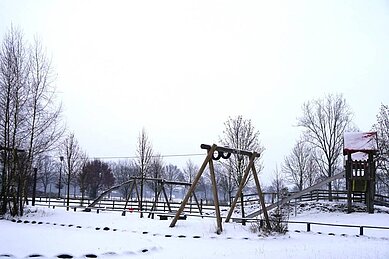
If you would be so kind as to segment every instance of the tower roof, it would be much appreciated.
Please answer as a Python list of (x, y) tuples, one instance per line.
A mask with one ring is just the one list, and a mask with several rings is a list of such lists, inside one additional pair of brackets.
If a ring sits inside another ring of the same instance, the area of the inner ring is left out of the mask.
[(343, 154), (346, 155), (350, 153), (362, 152), (367, 154), (371, 153), (375, 154), (376, 153), (378, 149), (377, 144), (377, 132), (347, 132), (349, 133), (344, 133), (344, 145)]

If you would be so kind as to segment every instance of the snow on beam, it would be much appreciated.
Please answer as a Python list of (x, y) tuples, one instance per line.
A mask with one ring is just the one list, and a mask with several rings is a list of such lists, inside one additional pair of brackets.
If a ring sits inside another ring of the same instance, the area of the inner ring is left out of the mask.
[(350, 153), (362, 152), (365, 153), (376, 153), (378, 148), (377, 147), (377, 133), (375, 132), (347, 132), (349, 133), (344, 133), (344, 145), (343, 154), (346, 155)]

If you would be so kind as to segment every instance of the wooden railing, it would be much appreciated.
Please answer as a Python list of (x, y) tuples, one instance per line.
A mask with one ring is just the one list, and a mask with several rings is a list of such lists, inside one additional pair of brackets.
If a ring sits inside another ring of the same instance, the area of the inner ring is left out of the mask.
[[(324, 201), (329, 199), (328, 190), (315, 190), (300, 197), (290, 201), (292, 203), (315, 201)], [(125, 199), (110, 199), (102, 199), (95, 207), (95, 209), (103, 210), (109, 210), (124, 211)], [(37, 205), (48, 206), (66, 207), (66, 199), (61, 199), (46, 197), (39, 197), (35, 199)], [(81, 199), (71, 198), (69, 205), (70, 209), (85, 207), (91, 204), (93, 200), (85, 199), (81, 203)], [(200, 200), (200, 208), (204, 214), (212, 214), (214, 211), (214, 207), (212, 201), (205, 202), (207, 201)], [(245, 206), (251, 206), (249, 205), (259, 204), (259, 200), (257, 194), (244, 195)], [(332, 199), (335, 201), (347, 201), (347, 191), (332, 191)], [(378, 205), (389, 207), (389, 196), (375, 195), (375, 204)], [(196, 203), (188, 203), (183, 212), (193, 214), (200, 214)], [(268, 204), (274, 204), (277, 200), (277, 193), (264, 193), (265, 201)], [(163, 201), (158, 201), (155, 211), (168, 212), (167, 202)], [(136, 212), (139, 209), (137, 200), (130, 200), (127, 206), (127, 210)], [(153, 204), (153, 200), (143, 200), (143, 211), (148, 212), (151, 208)], [(181, 203), (180, 200), (169, 202), (172, 211), (176, 211), (179, 207)], [(353, 198), (353, 202), (364, 202), (365, 198), (363, 194), (358, 195), (354, 193)], [(221, 210), (225, 209), (229, 210), (229, 204), (226, 203), (221, 206)], [(292, 195), (293, 193), (288, 194)]]
[[(102, 210), (123, 211), (125, 206), (125, 200), (121, 199), (102, 199), (94, 206), (93, 210)], [(45, 197), (37, 197), (35, 203), (36, 205), (54, 207), (66, 207), (66, 199), (61, 198), (61, 199)], [(75, 198), (69, 200), (69, 209), (82, 209), (87, 207), (94, 201), (86, 198), (82, 203), (80, 199), (73, 199)], [(207, 204), (202, 200), (199, 201), (200, 208), (203, 214), (210, 214), (214, 212), (214, 208), (213, 204)], [(192, 214), (199, 215), (200, 213), (199, 209), (196, 203), (192, 202), (187, 204), (184, 211), (186, 213)], [(153, 211), (169, 212), (168, 205), (166, 201), (160, 201), (156, 203), (156, 207)], [(138, 201), (134, 200), (129, 200), (126, 210), (130, 212), (135, 212), (139, 211), (138, 205), (139, 205)], [(143, 212), (149, 213), (155, 201), (145, 199), (142, 203)], [(181, 204), (181, 201), (170, 201), (169, 204), (172, 211), (177, 211)], [(225, 206), (221, 206), (221, 209), (226, 209), (230, 207)]]
[[(305, 194), (304, 194), (299, 197), (290, 201), (293, 203), (296, 202), (323, 201), (327, 200), (328, 201), (330, 197), (328, 190), (314, 190), (310, 192)], [(291, 192), (283, 195), (279, 197), (276, 193), (272, 193), (268, 192), (264, 193), (265, 203), (272, 204), (283, 198), (292, 195), (296, 192)], [(338, 191), (333, 190), (331, 195), (332, 201), (347, 201), (347, 191), (342, 190)], [(375, 204), (378, 205), (389, 207), (389, 196), (385, 196), (376, 194), (375, 197)], [(245, 204), (248, 205), (254, 204), (259, 202), (259, 197), (255, 194), (249, 194), (245, 196)], [(353, 193), (352, 198), (353, 202), (365, 202), (365, 193)]]

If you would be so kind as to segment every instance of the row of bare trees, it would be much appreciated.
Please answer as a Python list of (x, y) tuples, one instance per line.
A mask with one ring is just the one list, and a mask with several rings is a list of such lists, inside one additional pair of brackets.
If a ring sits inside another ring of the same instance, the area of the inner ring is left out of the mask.
[(0, 215), (9, 211), (12, 215), (19, 215), (23, 213), (23, 204), (29, 190), (34, 167), (43, 162), (41, 160), (45, 153), (54, 149), (64, 130), (60, 119), (61, 111), (61, 106), (55, 99), (56, 95), (53, 83), (53, 72), (50, 61), (46, 55), (39, 41), (35, 40), (31, 45), (26, 42), (20, 30), (11, 28), (5, 36), (0, 48), (0, 146), (2, 170), (1, 183)]

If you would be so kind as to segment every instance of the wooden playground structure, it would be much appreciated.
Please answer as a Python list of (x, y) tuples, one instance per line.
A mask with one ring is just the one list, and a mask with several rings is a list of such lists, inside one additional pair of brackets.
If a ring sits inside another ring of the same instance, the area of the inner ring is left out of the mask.
[[(129, 185), (129, 189), (124, 206), (122, 215), (125, 215), (132, 193), (135, 191), (139, 209), (141, 214), (143, 214), (142, 207), (143, 207), (141, 198), (140, 197), (139, 190), (138, 186), (140, 181), (150, 181), (154, 182), (157, 186), (157, 194), (150, 210), (148, 217), (154, 218), (154, 214), (156, 210), (159, 199), (162, 194), (168, 209), (169, 213), (173, 212), (170, 205), (170, 201), (168, 197), (166, 192), (165, 185), (170, 185), (189, 186), (192, 184), (185, 182), (175, 181), (171, 181), (160, 178), (137, 177), (133, 176), (135, 177), (130, 177), (130, 179), (118, 185), (112, 187), (101, 193), (85, 210), (90, 211), (94, 207), (107, 195), (113, 191), (118, 189), (126, 185)], [(195, 193), (193, 193), (193, 197), (196, 203), (200, 215), (202, 215), (202, 209)]]
[[(374, 213), (375, 182), (376, 168), (374, 156), (377, 152), (377, 132), (353, 132), (353, 133), (344, 133), (344, 145), (343, 154), (346, 156), (345, 171), (327, 178), (322, 181), (299, 192), (284, 198), (281, 200), (266, 207), (266, 211), (282, 206), (295, 199), (300, 197), (305, 194), (318, 189), (324, 185), (336, 180), (342, 179), (346, 178), (347, 200), (348, 213), (352, 213), (352, 207), (353, 195), (360, 194), (365, 194), (368, 213)], [(257, 210), (246, 216), (249, 218), (255, 217), (262, 214), (264, 210)]]
[(352, 213), (352, 195), (357, 194), (365, 194), (365, 201), (368, 213), (374, 213), (375, 180), (376, 174), (376, 165), (374, 157), (377, 153), (378, 149), (377, 144), (377, 132), (368, 132), (364, 133), (358, 132), (356, 133), (346, 133), (344, 136), (344, 144), (343, 155), (346, 156), (345, 170), (346, 174), (347, 202), (348, 213)]
[(212, 185), (212, 189), (217, 225), (217, 233), (219, 234), (223, 231), (222, 224), (222, 218), (220, 213), (218, 193), (216, 179), (214, 169), (213, 160), (217, 160), (221, 158), (225, 159), (229, 159), (232, 153), (233, 154), (249, 157), (249, 163), (245, 170), (236, 194), (226, 218), (225, 222), (229, 222), (231, 218), (234, 209), (241, 194), (250, 172), (252, 172), (263, 213), (268, 228), (270, 229), (271, 227), (266, 208), (256, 169), (255, 168), (255, 159), (259, 157), (259, 153), (225, 147), (221, 147), (214, 144), (211, 146), (202, 143), (201, 148), (207, 150), (207, 155), (203, 163), (194, 179), (192, 184), (181, 204), (181, 205), (171, 223), (169, 227), (174, 227), (183, 211), (188, 201), (195, 189), (198, 182), (207, 166), (208, 164)]

